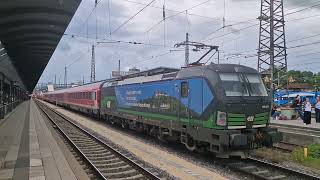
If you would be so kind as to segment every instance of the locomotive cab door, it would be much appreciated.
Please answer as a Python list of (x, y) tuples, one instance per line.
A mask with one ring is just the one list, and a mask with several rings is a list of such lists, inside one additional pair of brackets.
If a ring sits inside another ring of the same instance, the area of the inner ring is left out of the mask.
[(180, 103), (181, 105), (179, 107), (179, 121), (183, 122), (187, 124), (189, 124), (189, 106), (190, 102), (189, 95), (190, 88), (189, 90), (189, 85), (188, 81), (183, 81), (182, 83), (181, 81), (180, 94)]
[(193, 128), (191, 127), (190, 120), (190, 93), (189, 82), (187, 81), (183, 81), (181, 82), (180, 91), (180, 98), (179, 115), (178, 117), (180, 122), (182, 122), (181, 133), (181, 138), (180, 136), (181, 143), (185, 144), (185, 145), (190, 151), (194, 151), (196, 148), (193, 138), (197, 133), (198, 132), (194, 132)]

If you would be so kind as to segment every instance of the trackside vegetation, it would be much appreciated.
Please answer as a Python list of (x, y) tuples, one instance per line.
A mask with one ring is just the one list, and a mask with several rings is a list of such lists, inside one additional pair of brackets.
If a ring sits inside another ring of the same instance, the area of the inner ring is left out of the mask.
[(253, 155), (255, 157), (259, 158), (264, 159), (273, 163), (278, 163), (282, 164), (282, 163), (286, 164), (286, 162), (291, 162), (295, 164), (297, 164), (313, 169), (318, 172), (320, 173), (320, 144), (314, 144), (304, 147), (308, 149), (308, 154), (306, 158), (304, 155), (304, 148), (300, 147), (295, 149), (290, 153), (286, 153), (275, 149), (262, 148), (255, 151)]
[(302, 148), (298, 148), (293, 151), (291, 155), (291, 159), (294, 161), (306, 166), (314, 168), (320, 170), (320, 144), (313, 144), (308, 146), (307, 145), (308, 152), (308, 156), (306, 157), (304, 157), (304, 149)]

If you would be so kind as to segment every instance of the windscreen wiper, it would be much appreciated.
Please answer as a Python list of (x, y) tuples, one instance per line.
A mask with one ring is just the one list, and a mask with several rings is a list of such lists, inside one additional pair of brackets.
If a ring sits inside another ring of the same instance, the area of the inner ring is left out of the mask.
[(250, 96), (252, 91), (253, 93), (252, 89), (253, 91), (251, 84), (248, 79), (247, 76), (243, 75), (242, 76), (244, 77), (245, 81), (246, 82), (248, 86), (250, 91), (249, 90)]

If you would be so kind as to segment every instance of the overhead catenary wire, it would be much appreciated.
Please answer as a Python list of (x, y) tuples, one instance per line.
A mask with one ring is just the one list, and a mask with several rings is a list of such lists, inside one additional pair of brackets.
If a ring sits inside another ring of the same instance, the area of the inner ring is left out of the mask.
[[(231, 27), (243, 24), (247, 24), (253, 22), (251, 21), (256, 21), (256, 19), (249, 19), (249, 20), (238, 22), (237, 22), (233, 24), (224, 25), (221, 27), (209, 33), (200, 39), (200, 41), (202, 41), (209, 37), (210, 36), (214, 34), (227, 27)], [(226, 23), (226, 20), (225, 21)]]
[(313, 5), (308, 7), (297, 10), (286, 14), (286, 15), (290, 15), (298, 13), (304, 11), (314, 8), (320, 6), (320, 3)]
[(218, 36), (213, 37), (206, 40), (207, 41), (223, 37), (227, 36), (231, 34), (235, 34), (233, 33), (238, 32), (245, 30), (256, 26), (260, 24), (258, 23), (256, 24), (255, 24), (248, 26), (242, 28), (228, 33)]
[(177, 52), (178, 51), (174, 51), (168, 50), (170, 51), (166, 51), (162, 53), (155, 55), (150, 56), (146, 58), (144, 58), (134, 62), (134, 63), (131, 64), (127, 63), (125, 65), (131, 66), (136, 64), (149, 61), (155, 59), (159, 57), (165, 56), (173, 52)]
[(317, 44), (320, 44), (320, 41), (315, 41), (317, 42), (308, 43), (294, 46), (288, 47), (286, 48), (289, 49), (299, 48), (303, 47)]
[[(312, 38), (320, 36), (320, 32), (319, 34), (309, 35), (311, 36), (305, 36), (298, 38), (287, 41), (287, 43), (290, 43), (299, 41)], [(259, 50), (257, 49), (250, 49), (252, 50), (239, 51), (233, 52), (225, 55), (231, 56), (242, 55), (242, 53), (257, 51)], [(313, 50), (317, 50), (319, 49), (315, 49)], [(300, 46), (303, 47), (305, 46)], [(288, 49), (290, 49), (289, 47)]]
[[(145, 43), (133, 40), (129, 41), (113, 39), (109, 41), (105, 41), (105, 38), (98, 38), (97, 40), (96, 43), (95, 41), (96, 45), (101, 44), (110, 44), (121, 43), (133, 45), (141, 45), (150, 46), (159, 47), (163, 47), (163, 45), (161, 44), (159, 44)], [(86, 38), (88, 37), (85, 37), (81, 35), (65, 33), (64, 36), (69, 36), (73, 38)], [(95, 40), (97, 39), (89, 37), (87, 38), (90, 39)], [(165, 47), (168, 48), (176, 48), (173, 46), (171, 47)]]
[[(240, 31), (248, 29), (259, 25), (259, 23), (257, 23), (255, 24), (241, 28), (241, 29), (231, 32), (218, 36), (207, 39), (207, 41), (227, 36), (234, 33), (235, 32), (240, 32)], [(320, 2), (319, 4), (314, 5), (298, 10), (285, 14), (285, 16), (288, 16), (293, 14), (300, 13), (300, 12), (320, 6)], [(207, 38), (209, 36), (210, 36), (215, 33), (216, 33), (221, 30), (225, 28), (226, 27), (228, 27), (243, 24), (240, 22), (232, 25), (228, 25), (224, 27), (221, 27), (211, 33), (209, 33), (206, 37), (202, 38), (202, 40)], [(299, 18), (289, 20), (286, 22), (291, 22), (305, 19), (315, 17), (320, 16), (320, 15), (315, 15), (317, 16), (311, 16)], [(249, 19), (248, 22), (255, 20), (257, 19)], [(245, 20), (244, 22), (246, 22)]]
[(80, 56), (79, 56), (73, 61), (67, 65), (65, 66), (68, 68), (77, 62), (80, 61), (83, 56), (88, 54), (88, 53), (84, 51), (85, 52), (82, 52)]
[(316, 14), (318, 15), (312, 15), (304, 17), (296, 18), (297, 19), (292, 19), (289, 21), (296, 21), (308, 19), (316, 17), (319, 17), (320, 15), (320, 14)]
[[(191, 16), (203, 18), (212, 20), (216, 21), (220, 21), (222, 19), (218, 17), (212, 17), (198, 14), (194, 13), (188, 12), (188, 15)], [(129, 0), (121, 0), (123, 1), (139, 5), (146, 5), (148, 4), (140, 2)], [(165, 8), (165, 11), (175, 12), (176, 13), (181, 12), (181, 11), (174, 9)], [(152, 5), (151, 5), (148, 7), (159, 9), (163, 9), (163, 7)], [(234, 21), (228, 20), (229, 22), (242, 23), (240, 22)], [(254, 20), (256, 20), (255, 18)]]
[(111, 34), (113, 34), (123, 27), (125, 25), (128, 23), (139, 14), (154, 2), (157, 0), (153, 0), (150, 2), (141, 9), (136, 13), (120, 25), (114, 30), (113, 30)]
[[(138, 45), (138, 44), (143, 45), (149, 45), (154, 46), (152, 45), (159, 46), (156, 44), (147, 43), (143, 43), (132, 41), (128, 41), (126, 42), (116, 42), (119, 43), (124, 43)], [(302, 46), (303, 45), (299, 45), (300, 47), (311, 46), (309, 45), (305, 44)], [(111, 27), (110, 30), (109, 34), (111, 34)], [(293, 48), (299, 48), (297, 47), (290, 47)], [(164, 43), (165, 41), (165, 35), (164, 37)], [(299, 19), (294, 19), (294, 21), (297, 20)], [(301, 12), (301, 10), (300, 10), (297, 12)], [(165, 9), (167, 8), (163, 8), (161, 9)], [(240, 22), (239, 26), (241, 24)], [(296, 40), (294, 41), (299, 41), (297, 40)], [(235, 31), (236, 32), (239, 30)], [(161, 46), (160, 44), (159, 47)], [(108, 1), (109, 3), (109, 0)], [(110, 25), (109, 26), (110, 28)]]
[(296, 55), (293, 57), (303, 57), (307, 56), (320, 54), (319, 50), (318, 52), (306, 53), (304, 54)]
[[(216, 37), (210, 38), (213, 39), (226, 36), (227, 35), (231, 34), (235, 32), (238, 32), (242, 30), (247, 29), (251, 27), (253, 27), (253, 25), (250, 25), (252, 26), (242, 28), (236, 31), (229, 33)], [(247, 23), (253, 20), (247, 20), (249, 21), (245, 21), (233, 24), (234, 25), (238, 25), (243, 23)], [(206, 1), (190, 8), (187, 9), (189, 9), (193, 8), (208, 2), (209, 1)], [(133, 1), (127, 0), (123, 0), (126, 1), (140, 4), (144, 4), (142, 3), (141, 3)], [(219, 28), (217, 31), (221, 30), (222, 29), (224, 28)], [(147, 5), (151, 6), (152, 5), (148, 5), (151, 3), (147, 4), (146, 3), (146, 7)], [(312, 8), (310, 7), (306, 8), (303, 9), (305, 9)], [(301, 12), (301, 10), (300, 10), (296, 12)], [(311, 6), (314, 7), (315, 7), (315, 5)], [(181, 11), (178, 13), (182, 13)], [(152, 6), (155, 7), (157, 6)], [(293, 14), (292, 12), (291, 14)], [(174, 14), (173, 16), (175, 16)]]
[[(165, 20), (172, 18), (187, 11), (195, 8), (202, 5), (207, 3), (211, 1), (212, 0), (209, 0), (205, 1), (201, 3), (195, 5), (182, 11), (180, 11), (177, 13), (173, 15), (169, 16), (166, 17)], [(153, 25), (145, 31), (146, 33), (149, 32), (154, 28), (164, 21), (163, 19), (159, 21)]]
[[(256, 51), (259, 49), (254, 49), (250, 50), (237, 52), (230, 53), (226, 55), (231, 57), (227, 58), (228, 59), (232, 59), (240, 57), (245, 57), (245, 58), (250, 56), (257, 56), (257, 54), (243, 54), (243, 53)], [(314, 42), (302, 44), (287, 47), (287, 49), (294, 49), (301, 48), (317, 44), (320, 44), (320, 41), (315, 41), (317, 42)], [(320, 54), (320, 52), (311, 52), (300, 55), (294, 57), (301, 57), (309, 55), (318, 54)], [(301, 40), (306, 39), (311, 37), (312, 36), (308, 36), (306, 37), (297, 39), (289, 41), (287, 42), (292, 42)], [(313, 50), (317, 50), (319, 49), (315, 49)], [(313, 36), (315, 36), (314, 34)], [(290, 55), (289, 53), (288, 55)], [(320, 34), (319, 35), (320, 37)]]
[(288, 41), (287, 40), (288, 43), (293, 42), (294, 42), (307, 39), (320, 36), (320, 32), (319, 34), (309, 35), (311, 36), (306, 36), (299, 38)]
[[(94, 12), (98, 6), (96, 5), (99, 5), (102, 0), (98, 0), (100, 1), (95, 1), (95, 5), (94, 6), (87, 17), (86, 18), (83, 22), (81, 26), (79, 27), (83, 27), (87, 22), (88, 24), (88, 21), (91, 16)], [(79, 29), (78, 33), (80, 33), (82, 29)]]

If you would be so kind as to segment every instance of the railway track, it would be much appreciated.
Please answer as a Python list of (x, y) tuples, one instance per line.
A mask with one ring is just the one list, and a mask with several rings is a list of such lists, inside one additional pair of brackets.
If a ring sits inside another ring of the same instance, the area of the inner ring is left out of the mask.
[(320, 177), (300, 171), (295, 170), (276, 164), (271, 163), (258, 159), (251, 157), (248, 158), (244, 160), (242, 159), (230, 159), (222, 160), (223, 164), (231, 169), (254, 177), (254, 179), (271, 180), (285, 179), (296, 180), (315, 180), (320, 179)]
[[(305, 173), (307, 172), (298, 171), (285, 167), (284, 167), (280, 165), (267, 162), (251, 157), (252, 158), (244, 159), (246, 160), (240, 159), (214, 159), (215, 163), (220, 164), (236, 172), (240, 172), (245, 175), (249, 177), (253, 177), (255, 179), (271, 180), (276, 179), (320, 179), (320, 177), (310, 174)], [(68, 123), (73, 124), (73, 123), (68, 121), (63, 118), (63, 121), (67, 121)], [(86, 142), (92, 142), (92, 140), (91, 139)], [(103, 156), (98, 154), (98, 158), (99, 157)], [(82, 129), (76, 125), (74, 125), (78, 127), (76, 128)], [(287, 150), (287, 148), (283, 148), (283, 150)], [(87, 131), (84, 132), (88, 133)], [(290, 143), (288, 146), (291, 145)], [(154, 178), (149, 178), (152, 179)]]
[(38, 101), (37, 100), (37, 105), (60, 132), (67, 140), (74, 150), (75, 149), (78, 153), (78, 154), (90, 169), (85, 169), (91, 179), (111, 179), (124, 180), (157, 179), (161, 179), (138, 164), (131, 160), (125, 155), (114, 149), (87, 131), (65, 118), (51, 109), (45, 105)]
[(275, 149), (279, 150), (283, 152), (290, 153), (297, 148), (303, 148), (303, 146), (295, 144), (284, 142), (280, 142), (276, 144), (272, 147)]

